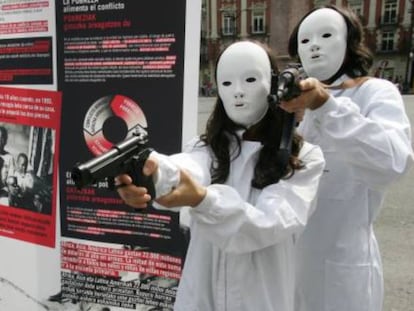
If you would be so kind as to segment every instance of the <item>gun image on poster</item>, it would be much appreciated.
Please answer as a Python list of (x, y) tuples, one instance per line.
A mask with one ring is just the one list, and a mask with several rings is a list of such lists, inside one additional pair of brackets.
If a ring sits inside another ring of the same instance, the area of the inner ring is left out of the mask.
[(71, 170), (71, 177), (75, 183), (76, 187), (79, 189), (92, 185), (100, 181), (108, 180), (110, 188), (114, 188), (114, 178), (119, 175), (124, 174), (129, 175), (132, 179), (133, 184), (147, 188), (150, 195), (155, 198), (155, 188), (152, 180), (152, 176), (146, 176), (142, 174), (142, 168), (149, 155), (153, 150), (147, 146), (148, 139), (146, 131), (140, 128), (137, 133), (115, 145), (106, 152), (83, 163), (79, 163)]
[[(270, 93), (268, 96), (268, 103), (272, 105), (279, 105), (281, 101), (288, 101), (300, 95), (301, 91), (299, 87), (299, 81), (305, 78), (306, 76), (304, 71), (300, 64), (290, 64), (279, 74), (272, 74), (271, 89)], [(282, 165), (287, 165), (290, 156), (294, 129), (297, 125), (295, 118), (295, 114), (293, 113), (284, 112), (283, 129), (279, 150), (279, 155)]]

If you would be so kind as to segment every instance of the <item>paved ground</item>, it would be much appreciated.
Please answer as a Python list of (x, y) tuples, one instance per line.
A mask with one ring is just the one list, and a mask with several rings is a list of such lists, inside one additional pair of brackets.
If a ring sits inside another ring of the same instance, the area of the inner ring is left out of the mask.
[[(384, 311), (414, 311), (414, 186), (414, 169), (410, 169), (412, 170), (401, 180), (392, 187), (386, 198), (383, 209), (377, 222), (375, 228), (377, 236), (380, 246), (383, 260), (385, 289)], [(411, 121), (412, 127), (414, 127), (414, 95), (404, 96), (407, 113)]]
[[(382, 255), (384, 269), (385, 289), (384, 307), (383, 311), (414, 311), (414, 186), (414, 168), (405, 177), (394, 185), (390, 190), (384, 203), (384, 207), (375, 225), (376, 234), (378, 239)], [(202, 132), (208, 117), (214, 104), (214, 99), (208, 98), (199, 98), (199, 114), (198, 131)], [(414, 95), (405, 95), (404, 100), (411, 123), (414, 128)]]

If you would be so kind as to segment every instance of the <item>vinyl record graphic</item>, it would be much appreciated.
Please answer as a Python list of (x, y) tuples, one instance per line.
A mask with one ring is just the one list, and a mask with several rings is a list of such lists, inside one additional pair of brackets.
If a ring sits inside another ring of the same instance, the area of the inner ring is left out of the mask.
[(87, 112), (84, 119), (83, 128), (85, 141), (90, 151), (97, 156), (107, 151), (115, 144), (131, 136), (137, 128), (147, 129), (147, 122), (145, 116), (138, 104), (126, 96), (118, 95), (106, 96), (101, 98), (94, 102)]

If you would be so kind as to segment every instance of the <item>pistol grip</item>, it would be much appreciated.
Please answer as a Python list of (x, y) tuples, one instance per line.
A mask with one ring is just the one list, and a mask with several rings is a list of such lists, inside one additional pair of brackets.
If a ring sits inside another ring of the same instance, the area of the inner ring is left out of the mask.
[(147, 149), (142, 150), (138, 155), (134, 156), (134, 166), (128, 174), (129, 174), (132, 179), (132, 183), (139, 187), (143, 187), (147, 188), (149, 194), (150, 194), (152, 199), (156, 198), (155, 197), (155, 188), (152, 176), (147, 176), (143, 174), (142, 170), (145, 163), (149, 155), (153, 150), (149, 148), (145, 148)]
[[(141, 174), (138, 173), (138, 171), (130, 175), (130, 176), (132, 179), (133, 184), (137, 185), (135, 186), (143, 187), (147, 188), (148, 192), (148, 194), (150, 194), (152, 199), (156, 198), (155, 197), (155, 187), (153, 181), (152, 176), (146, 176), (141, 173)], [(141, 168), (141, 172), (142, 172), (142, 166)]]

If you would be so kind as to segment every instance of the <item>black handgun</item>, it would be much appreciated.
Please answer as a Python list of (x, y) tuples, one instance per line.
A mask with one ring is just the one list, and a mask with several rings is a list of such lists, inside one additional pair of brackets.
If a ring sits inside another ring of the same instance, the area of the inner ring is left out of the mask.
[[(301, 93), (298, 82), (306, 77), (304, 70), (300, 65), (301, 64), (290, 64), (279, 74), (272, 74), (271, 89), (268, 99), (268, 104), (278, 106), (282, 100), (287, 101), (299, 96)], [(282, 135), (279, 148), (278, 155), (282, 166), (287, 166), (291, 153), (293, 136), (295, 127), (298, 125), (295, 119), (295, 114), (283, 111), (283, 124)]]
[(272, 74), (272, 80), (271, 91), (268, 97), (268, 102), (272, 104), (279, 104), (281, 100), (287, 101), (296, 97), (300, 95), (301, 91), (298, 85), (300, 80), (306, 77), (305, 73), (303, 69), (299, 64), (294, 63), (292, 64), (288, 64), (285, 70), (284, 70), (279, 74)]
[(152, 180), (152, 176), (146, 176), (142, 173), (142, 169), (149, 155), (153, 149), (147, 147), (148, 137), (145, 129), (137, 128), (137, 132), (130, 137), (115, 145), (106, 152), (86, 162), (75, 165), (71, 172), (71, 177), (78, 189), (94, 184), (100, 181), (107, 180), (111, 188), (114, 188), (114, 177), (123, 174), (129, 175), (132, 179), (133, 184), (146, 188), (153, 199), (155, 196), (155, 188)]

